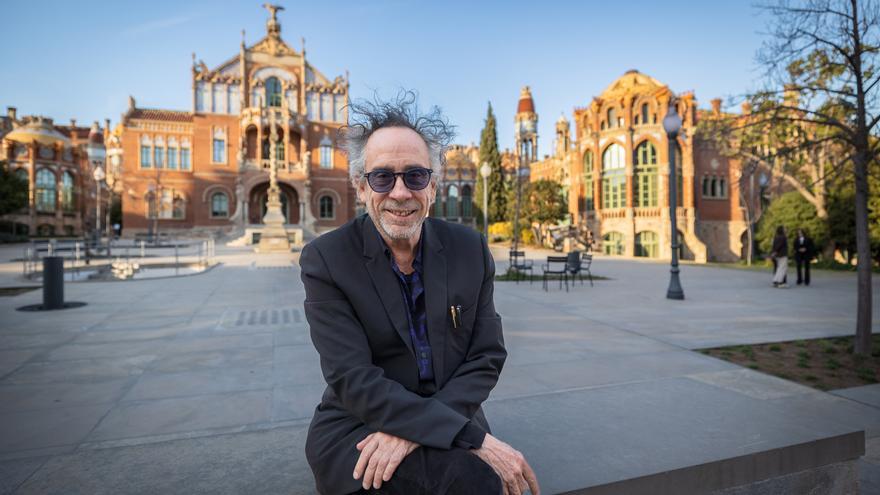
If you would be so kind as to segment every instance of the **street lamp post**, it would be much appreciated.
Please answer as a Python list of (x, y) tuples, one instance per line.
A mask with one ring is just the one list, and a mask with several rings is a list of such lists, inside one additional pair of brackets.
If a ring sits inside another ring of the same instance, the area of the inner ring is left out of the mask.
[(491, 173), (491, 168), (487, 162), (483, 162), (480, 170), (480, 174), (483, 179), (483, 213), (484, 233), (487, 240), (489, 236), (488, 229), (489, 220), (488, 209), (488, 179)]
[(671, 276), (667, 294), (667, 299), (684, 300), (684, 294), (679, 277), (678, 251), (677, 210), (677, 191), (676, 162), (675, 153), (677, 136), (682, 126), (682, 119), (676, 112), (675, 100), (670, 100), (667, 114), (663, 120), (663, 127), (667, 134), (668, 142), (669, 171), (668, 175), (670, 219), (671, 225)]
[(520, 233), (519, 223), (521, 204), (521, 184), (523, 179), (528, 179), (530, 172), (529, 168), (526, 166), (525, 145), (523, 147), (523, 151), (520, 156), (520, 165), (516, 172), (516, 194), (515, 215), (513, 229), (513, 250), (517, 252)]
[(106, 176), (106, 175), (102, 167), (98, 166), (94, 169), (93, 175), (96, 185), (96, 226), (97, 240), (100, 241), (102, 228), (101, 227), (101, 185)]

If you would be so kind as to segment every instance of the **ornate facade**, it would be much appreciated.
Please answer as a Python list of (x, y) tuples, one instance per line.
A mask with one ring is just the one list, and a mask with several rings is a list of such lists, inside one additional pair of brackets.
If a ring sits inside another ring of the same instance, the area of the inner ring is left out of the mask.
[(661, 123), (671, 101), (677, 101), (677, 110), (684, 122), (675, 145), (679, 191), (676, 210), (682, 258), (698, 261), (731, 261), (740, 259), (746, 226), (739, 203), (738, 163), (723, 156), (708, 142), (700, 139), (696, 133), (697, 123), (703, 114), (691, 92), (675, 96), (665, 84), (637, 71), (629, 71), (613, 83), (587, 106), (574, 110), (575, 140), (569, 140), (569, 125), (563, 117), (557, 123), (554, 155), (532, 165), (532, 180), (547, 178), (561, 182), (568, 192), (569, 210), (573, 220), (586, 225), (593, 233), (599, 251), (611, 255), (670, 258), (668, 174), (669, 167), (668, 140)]
[(479, 162), (479, 147), (472, 145), (452, 145), (446, 152), (446, 165), (443, 176), (439, 182), (434, 206), (431, 212), (431, 216), (449, 221), (471, 225), (475, 225), (476, 215), (473, 205), (480, 204), (481, 198), (474, 198), (474, 193), (478, 179), (482, 180), (479, 175), (477, 163)]
[[(94, 167), (104, 167), (104, 132), (96, 121), (91, 127), (77, 126), (74, 120), (68, 126), (55, 125), (50, 117), (28, 116), (18, 119), (16, 109), (10, 106), (0, 125), (0, 160), (5, 160), (10, 171), (26, 181), (28, 192), (28, 205), (20, 211), (3, 216), (3, 220), (14, 225), (17, 233), (35, 236), (80, 236), (90, 234), (96, 226), (98, 187), (93, 177)], [(111, 177), (109, 182), (101, 182), (101, 200), (102, 231), (107, 225), (110, 200), (107, 184), (113, 182)]]
[[(284, 8), (266, 4), (270, 14), (264, 38), (248, 48), (243, 37), (238, 54), (212, 69), (193, 56), (191, 111), (139, 108), (133, 98), (113, 136), (109, 152), (123, 156), (123, 216), (126, 235), (157, 231), (231, 231), (261, 224), (265, 212), (271, 159), (275, 160), (285, 223), (291, 228), (315, 234), (339, 226), (355, 214), (355, 195), (348, 179), (348, 161), (336, 147), (337, 130), (347, 122), (348, 76), (329, 79), (307, 61), (304, 43), (298, 52), (283, 41), (276, 12)], [(273, 118), (280, 141), (271, 145), (269, 123)]]

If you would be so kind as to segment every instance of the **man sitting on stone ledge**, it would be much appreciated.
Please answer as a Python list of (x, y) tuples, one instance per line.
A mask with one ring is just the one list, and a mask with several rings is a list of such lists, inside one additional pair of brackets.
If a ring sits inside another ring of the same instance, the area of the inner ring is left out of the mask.
[(536, 495), (540, 492), (534, 472), (520, 453), (492, 435), (481, 407), (497, 381), (506, 357), (500, 320), (493, 303), (494, 264), (485, 239), (471, 228), (426, 217), (434, 200), (446, 150), (454, 132), (436, 108), (420, 116), (413, 93), (406, 92), (391, 102), (365, 103), (351, 106), (352, 123), (342, 134), (342, 145), (349, 155), (351, 179), (368, 213), (309, 243), (301, 254), (302, 279), (306, 290), (305, 310), (313, 342), (320, 355), (323, 374), (328, 385), (311, 421), (305, 451), (320, 493), (328, 495), (359, 493), (408, 494), (522, 494), (527, 488)]

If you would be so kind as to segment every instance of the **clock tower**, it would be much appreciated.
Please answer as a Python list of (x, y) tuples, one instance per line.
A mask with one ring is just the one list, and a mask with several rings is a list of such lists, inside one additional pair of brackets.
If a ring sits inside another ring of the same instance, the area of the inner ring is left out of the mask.
[(528, 164), (538, 160), (537, 143), (538, 145), (538, 135), (537, 131), (538, 119), (529, 86), (525, 86), (522, 90), (519, 98), (517, 112), (515, 116), (515, 152), (521, 163)]

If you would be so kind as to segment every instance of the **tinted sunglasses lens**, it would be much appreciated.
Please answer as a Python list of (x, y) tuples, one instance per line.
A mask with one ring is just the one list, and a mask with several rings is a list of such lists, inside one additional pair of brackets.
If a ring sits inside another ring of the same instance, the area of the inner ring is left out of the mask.
[(407, 171), (404, 175), (404, 184), (411, 190), (422, 190), (430, 183), (430, 172), (426, 169), (414, 169)]
[(373, 172), (368, 175), (368, 182), (371, 188), (376, 192), (387, 192), (394, 188), (395, 174), (388, 172)]

